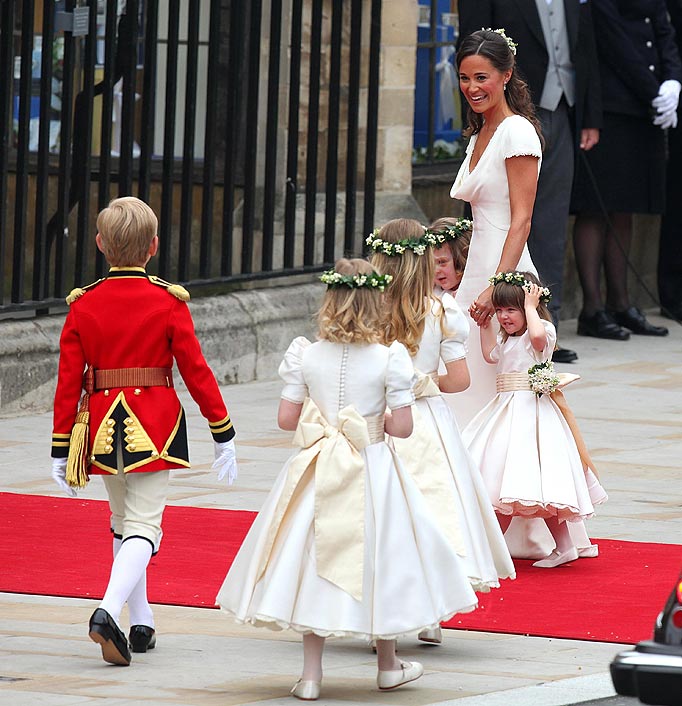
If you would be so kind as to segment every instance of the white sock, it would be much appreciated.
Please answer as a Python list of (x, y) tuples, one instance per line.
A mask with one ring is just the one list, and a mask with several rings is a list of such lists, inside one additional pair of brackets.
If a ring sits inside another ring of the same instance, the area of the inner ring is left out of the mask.
[(146, 576), (146, 569), (152, 554), (152, 545), (145, 539), (134, 537), (121, 543), (112, 565), (110, 577), (106, 592), (100, 606), (110, 614), (118, 624), (122, 608), (142, 578)]
[[(130, 625), (144, 625), (153, 628), (155, 627), (153, 613), (147, 597), (146, 570), (133, 589), (127, 601), (129, 610)], [(120, 538), (114, 537), (113, 544), (113, 555), (115, 559), (123, 541)]]

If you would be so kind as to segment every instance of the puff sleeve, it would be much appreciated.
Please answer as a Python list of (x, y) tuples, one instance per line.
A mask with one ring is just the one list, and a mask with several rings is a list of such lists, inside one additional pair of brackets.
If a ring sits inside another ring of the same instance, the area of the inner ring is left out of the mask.
[(443, 311), (443, 327), (446, 335), (441, 342), (440, 351), (441, 360), (446, 364), (466, 357), (468, 339), (470, 330), (470, 326), (462, 310), (449, 293), (443, 293), (441, 300)]
[(524, 334), (526, 339), (525, 344), (528, 351), (538, 363), (550, 360), (556, 343), (557, 337), (556, 330), (552, 322), (547, 321), (543, 319), (542, 323), (546, 333), (547, 341), (543, 350), (542, 351), (538, 351), (533, 348), (529, 334)]
[(396, 341), (390, 345), (387, 365), (385, 386), (386, 390), (386, 403), (389, 409), (395, 409), (413, 404), (414, 400), (412, 389), (415, 378), (415, 373), (413, 363), (406, 348), (400, 343)]
[(293, 340), (289, 346), (279, 367), (278, 373), (284, 383), (284, 387), (281, 394), (281, 398), (296, 404), (303, 403), (308, 395), (308, 389), (304, 379), (302, 365), (304, 352), (312, 344), (309, 340), (301, 336)]
[(506, 119), (498, 129), (503, 129), (504, 133), (501, 136), (501, 151), (504, 159), (520, 156), (533, 156), (541, 160), (542, 154), (542, 149), (539, 137), (533, 125), (526, 119), (521, 116), (515, 115)]
[(502, 335), (502, 331), (499, 331), (496, 337), (496, 346), (492, 350), (490, 354), (490, 358), (495, 364), (499, 363), (501, 355), (501, 351), (504, 345), (504, 340)]

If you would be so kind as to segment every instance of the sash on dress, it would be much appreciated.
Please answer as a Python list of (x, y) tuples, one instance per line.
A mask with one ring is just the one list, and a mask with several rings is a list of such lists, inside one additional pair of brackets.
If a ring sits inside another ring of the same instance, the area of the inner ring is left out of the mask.
[(301, 450), (289, 463), (286, 481), (278, 501), (265, 543), (257, 576), (258, 581), (265, 573), (277, 537), (291, 500), (301, 480), (309, 469), (314, 473), (315, 493), (314, 527), (317, 574), (340, 588), (359, 602), (362, 598), (364, 563), (365, 463), (360, 451), (370, 444), (384, 440), (383, 416), (378, 424), (374, 418), (366, 419), (351, 406), (346, 407), (338, 414), (338, 426), (332, 426), (323, 416), (314, 401), (308, 398), (304, 404), (293, 441)]
[[(393, 438), (393, 444), (399, 458), (410, 474), (426, 502), (437, 524), (459, 556), (466, 557), (466, 549), (458, 519), (452, 511), (452, 504), (445, 500), (452, 492), (452, 488), (446, 479), (453, 476), (446, 453), (437, 437), (439, 431), (430, 429), (428, 424), (424, 422), (416, 406), (413, 406), (413, 433), (406, 439)], [(415, 399), (440, 396), (441, 392), (435, 381), (437, 373), (426, 374), (416, 371), (417, 379), (413, 387)]]

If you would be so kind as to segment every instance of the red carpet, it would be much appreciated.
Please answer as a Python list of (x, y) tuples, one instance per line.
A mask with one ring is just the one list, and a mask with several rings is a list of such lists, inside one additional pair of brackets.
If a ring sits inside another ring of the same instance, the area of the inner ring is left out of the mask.
[[(518, 579), (504, 582), (501, 588), (480, 596), (480, 606), (474, 613), (453, 619), (445, 627), (495, 632), (635, 644), (652, 636), (653, 623), (678, 575), (682, 561), (682, 545), (593, 540), (599, 543), (600, 555), (597, 559), (584, 559), (558, 569), (534, 569), (529, 561), (516, 561)], [(101, 598), (107, 582), (111, 558), (111, 535), (106, 531), (109, 513), (106, 502), (5, 493), (0, 494), (0, 591), (44, 595)], [(213, 607), (215, 597), (230, 564), (254, 518), (253, 512), (168, 506), (164, 516), (164, 535), (161, 550), (149, 569), (149, 597), (153, 603), (206, 607)]]

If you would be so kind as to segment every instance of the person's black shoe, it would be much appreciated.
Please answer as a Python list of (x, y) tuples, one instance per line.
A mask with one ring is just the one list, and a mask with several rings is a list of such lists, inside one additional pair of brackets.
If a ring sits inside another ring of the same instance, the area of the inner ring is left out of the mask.
[(104, 661), (117, 665), (128, 666), (131, 661), (131, 656), (125, 635), (108, 612), (98, 607), (93, 613), (89, 622), (89, 637), (101, 646), (102, 654)]
[(634, 334), (654, 336), (666, 336), (669, 332), (666, 327), (656, 326), (650, 323), (638, 308), (632, 306), (625, 310), (618, 312), (610, 312), (613, 318), (617, 324), (628, 329)]
[(129, 637), (129, 641), (133, 652), (142, 653), (155, 648), (156, 642), (155, 630), (149, 626), (141, 625), (134, 625), (130, 627)]
[(574, 362), (579, 358), (576, 352), (570, 349), (559, 347), (557, 346), (552, 355), (552, 361), (556, 363), (570, 363)]
[(580, 335), (615, 340), (619, 340), (624, 341), (629, 339), (630, 333), (619, 325), (606, 310), (600, 310), (591, 316), (587, 316), (583, 313), (579, 314), (577, 332)]

